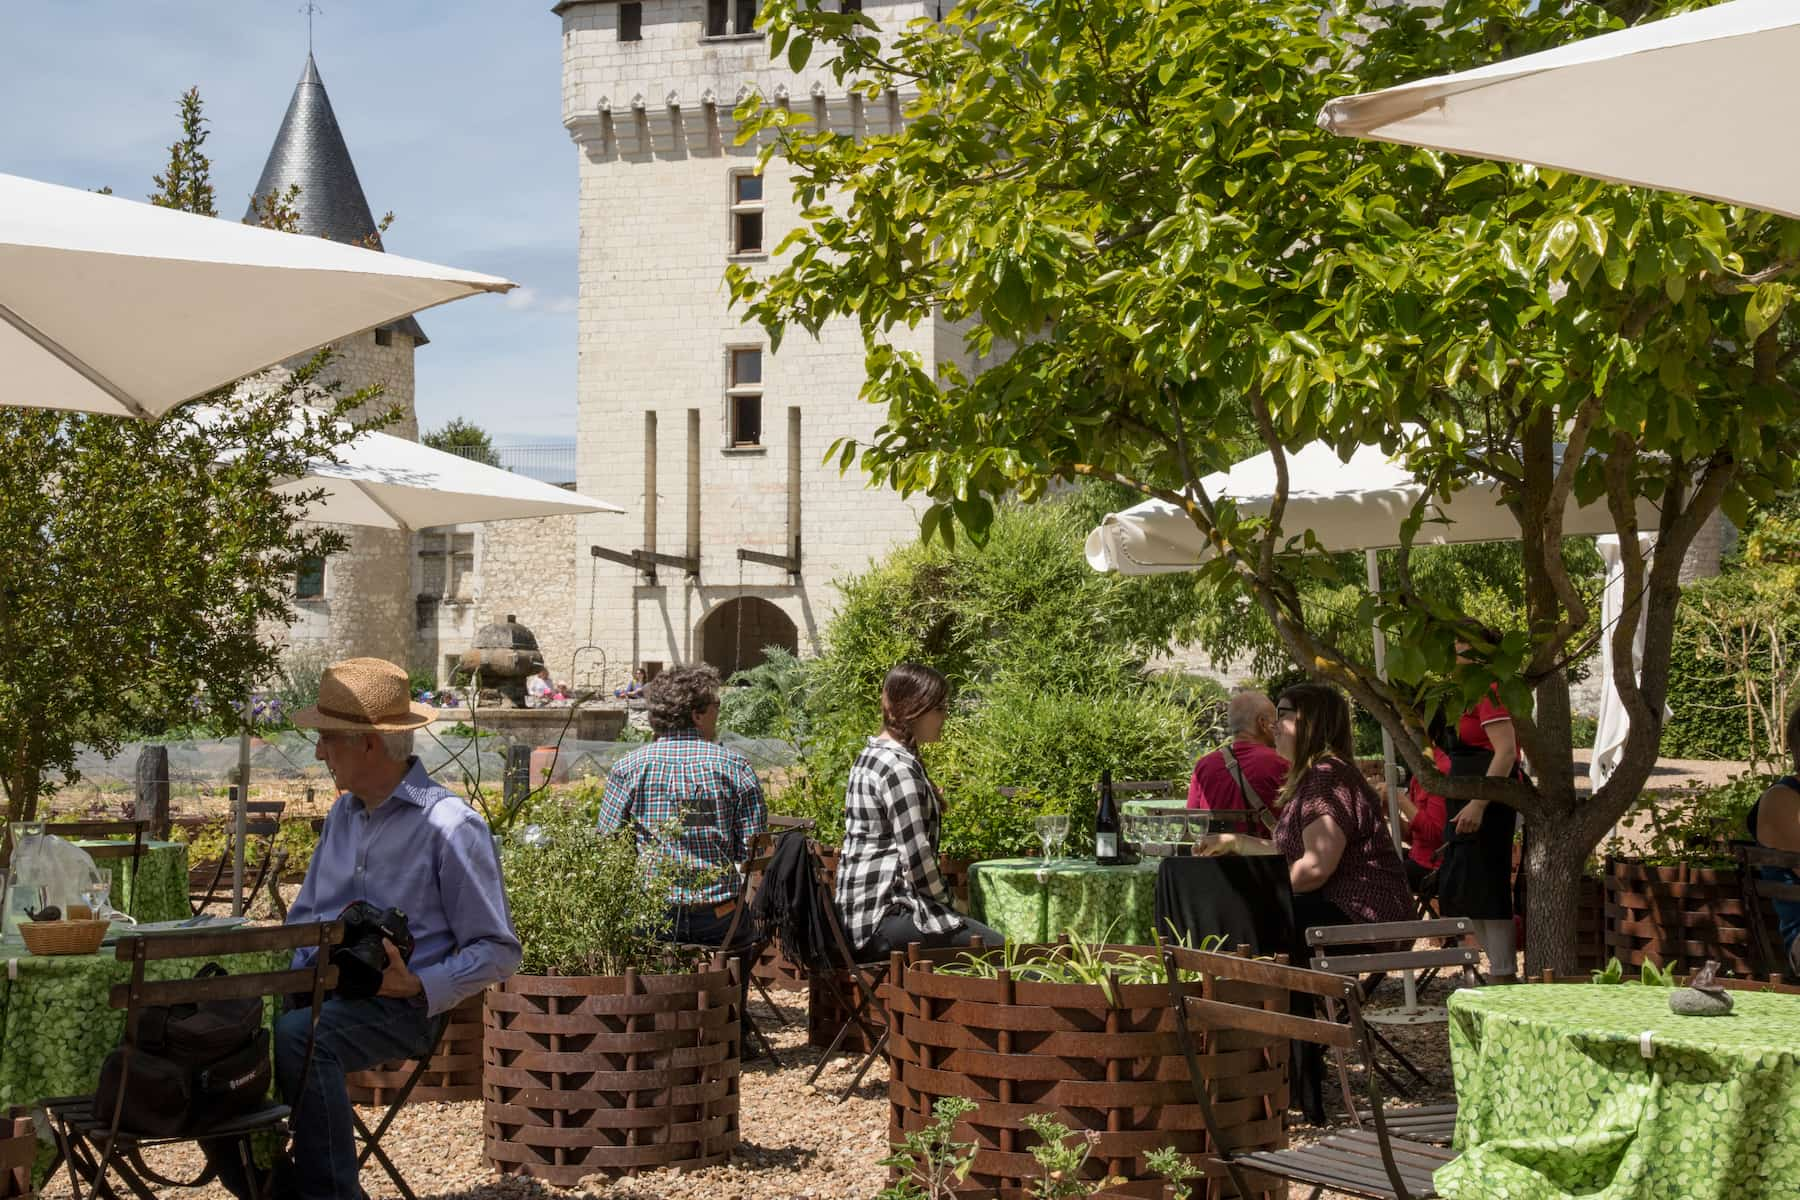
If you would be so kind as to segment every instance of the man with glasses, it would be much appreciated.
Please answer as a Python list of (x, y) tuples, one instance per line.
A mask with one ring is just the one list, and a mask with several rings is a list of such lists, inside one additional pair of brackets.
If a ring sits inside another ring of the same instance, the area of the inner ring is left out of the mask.
[(1281, 794), (1290, 765), (1274, 748), (1278, 708), (1267, 695), (1249, 688), (1232, 694), (1228, 708), (1230, 742), (1197, 760), (1189, 786), (1187, 808), (1221, 812), (1245, 812), (1249, 818), (1225, 822), (1215, 832), (1247, 833), (1265, 837), (1273, 831), (1279, 812)]

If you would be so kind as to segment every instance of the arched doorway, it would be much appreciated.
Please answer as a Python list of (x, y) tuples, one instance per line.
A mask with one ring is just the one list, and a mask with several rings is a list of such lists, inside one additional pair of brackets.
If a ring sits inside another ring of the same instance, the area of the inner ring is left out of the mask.
[(702, 659), (714, 667), (727, 679), (737, 671), (756, 666), (764, 661), (766, 647), (778, 646), (792, 653), (798, 650), (797, 629), (793, 621), (776, 605), (760, 597), (746, 596), (726, 601), (713, 608), (703, 620), (698, 631)]

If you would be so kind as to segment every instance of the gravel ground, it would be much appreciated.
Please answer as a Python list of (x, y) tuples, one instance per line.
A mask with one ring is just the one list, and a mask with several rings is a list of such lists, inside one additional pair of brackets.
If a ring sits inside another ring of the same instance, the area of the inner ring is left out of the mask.
[[(765, 1060), (745, 1066), (741, 1084), (741, 1145), (730, 1164), (693, 1173), (659, 1172), (613, 1182), (590, 1178), (577, 1194), (621, 1200), (848, 1200), (872, 1197), (885, 1183), (885, 1169), (876, 1164), (886, 1153), (886, 1065), (877, 1065), (849, 1100), (839, 1105), (832, 1100), (848, 1079), (851, 1068), (842, 1057), (822, 1076), (817, 1091), (804, 1083), (820, 1052), (805, 1045), (803, 1008), (785, 1007), (789, 1027), (773, 1037), (784, 1065), (779, 1071)], [(515, 1200), (572, 1195), (527, 1179), (495, 1175), (481, 1164), (481, 1103), (412, 1105), (401, 1114), (382, 1142), (421, 1200)], [(1409, 1079), (1413, 1095), (1394, 1099), (1399, 1104), (1440, 1102), (1452, 1098), (1444, 1024), (1388, 1027), (1383, 1030), (1433, 1081), (1424, 1087)], [(191, 1177), (198, 1159), (196, 1154), (182, 1149), (151, 1158), (152, 1165), (173, 1178)], [(385, 1175), (371, 1169), (363, 1178), (373, 1200), (388, 1200), (399, 1195)], [(1289, 1113), (1292, 1139), (1298, 1145), (1329, 1132), (1303, 1123), (1297, 1113)], [(1398, 983), (1390, 983), (1377, 996), (1375, 1007), (1400, 1003)], [(59, 1175), (42, 1193), (55, 1199), (68, 1196), (67, 1175)], [(205, 1200), (230, 1200), (217, 1185), (186, 1194)], [(1334, 1073), (1327, 1078), (1327, 1104), (1334, 1117), (1339, 1107)], [(1427, 991), (1424, 1002), (1441, 1004), (1448, 988), (1440, 982)], [(380, 1110), (363, 1109), (364, 1120), (373, 1125)], [(1352, 1087), (1361, 1088), (1361, 1072), (1353, 1072)]]

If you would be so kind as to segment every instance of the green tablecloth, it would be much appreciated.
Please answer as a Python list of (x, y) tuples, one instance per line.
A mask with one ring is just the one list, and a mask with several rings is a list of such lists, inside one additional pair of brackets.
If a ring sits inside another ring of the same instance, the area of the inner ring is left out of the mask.
[[(15, 1105), (31, 1105), (50, 1097), (87, 1093), (94, 1089), (104, 1057), (117, 1044), (123, 1029), (123, 1011), (109, 1007), (110, 987), (129, 978), (130, 964), (116, 960), (112, 946), (95, 955), (44, 957), (28, 955), (21, 946), (0, 951), (7, 956), (0, 974), (0, 1111)], [(289, 955), (283, 952), (227, 956), (222, 964), (234, 974), (285, 969)], [(191, 977), (207, 959), (177, 959), (147, 964), (147, 975), (162, 979)]]
[(1160, 799), (1144, 799), (1124, 800), (1120, 806), (1123, 814), (1136, 814), (1157, 815), (1169, 813), (1184, 813), (1187, 809), (1185, 798), (1164, 798)]
[(1158, 861), (1153, 860), (1134, 865), (1100, 866), (1091, 860), (1026, 858), (978, 862), (970, 868), (971, 913), (1015, 942), (1047, 942), (1064, 933), (1085, 941), (1137, 945), (1151, 945)]
[(1800, 996), (1734, 992), (1735, 1013), (1721, 1018), (1682, 1017), (1669, 1012), (1667, 989), (1580, 984), (1515, 986), (1458, 991), (1450, 997), (1450, 1044), (1459, 1105), (1457, 1143), (1462, 1157), (1436, 1172), (1436, 1187), (1449, 1200), (1554, 1200), (1574, 1196), (1604, 1200), (1753, 1200), (1800, 1195)]
[[(113, 881), (110, 904), (141, 921), (150, 922), (186, 919), (192, 914), (188, 898), (188, 848), (186, 843), (167, 841), (146, 841), (135, 870), (130, 859), (99, 859), (96, 864), (111, 874)], [(104, 843), (82, 841), (76, 844), (85, 847)]]

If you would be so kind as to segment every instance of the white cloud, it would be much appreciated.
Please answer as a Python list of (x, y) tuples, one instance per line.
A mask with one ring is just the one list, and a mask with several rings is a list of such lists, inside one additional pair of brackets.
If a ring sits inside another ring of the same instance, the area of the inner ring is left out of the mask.
[(556, 314), (567, 314), (576, 311), (576, 296), (561, 294), (547, 294), (529, 286), (521, 286), (506, 294), (504, 300), (505, 307), (511, 311)]

